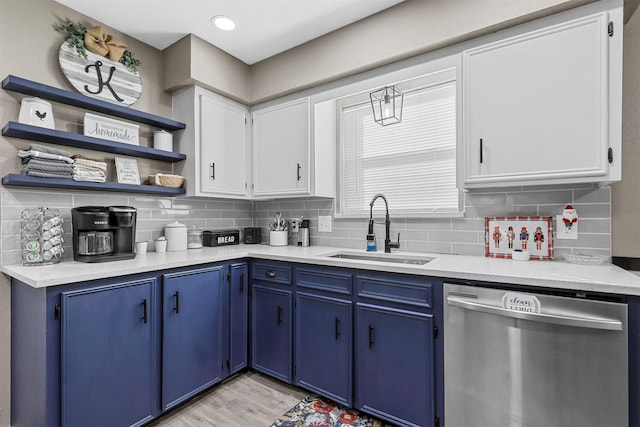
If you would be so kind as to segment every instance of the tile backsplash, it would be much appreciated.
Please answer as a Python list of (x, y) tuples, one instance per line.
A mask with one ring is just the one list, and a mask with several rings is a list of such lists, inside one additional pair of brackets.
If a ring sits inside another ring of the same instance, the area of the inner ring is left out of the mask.
[[(0, 189), (0, 205), (1, 253), (3, 265), (21, 263), (19, 247), (20, 233), (20, 214), (24, 208), (43, 206), (60, 210), (64, 221), (65, 259), (72, 259), (71, 224), (71, 207), (94, 205), (100, 206), (119, 205), (135, 206), (138, 210), (136, 240), (153, 240), (163, 233), (164, 226), (175, 219), (190, 227), (194, 225), (206, 229), (244, 228), (250, 226), (263, 227), (263, 242), (268, 242), (267, 223), (279, 211), (288, 219), (303, 216), (310, 220), (311, 244), (360, 249), (364, 249), (368, 218), (333, 218), (332, 232), (318, 232), (318, 215), (336, 216), (333, 199), (306, 198), (271, 201), (237, 201), (197, 198), (175, 198), (121, 193), (75, 192), (31, 189), (4, 188)], [(611, 196), (609, 187), (602, 188), (589, 185), (572, 185), (560, 187), (512, 188), (469, 192), (465, 194), (465, 215), (460, 218), (400, 218), (391, 216), (391, 231), (392, 241), (400, 233), (402, 251), (474, 255), (484, 255), (484, 217), (504, 215), (560, 215), (566, 204), (572, 204), (579, 215), (579, 238), (575, 240), (554, 240), (556, 258), (567, 252), (589, 252), (611, 256)], [(384, 224), (376, 224), (376, 232), (379, 248), (384, 244)], [(383, 220), (379, 213), (374, 215), (379, 221)]]
[[(589, 185), (574, 185), (561, 187), (527, 188), (518, 187), (465, 193), (465, 213), (463, 218), (398, 218), (391, 215), (391, 239), (395, 240), (399, 232), (402, 251), (473, 255), (484, 255), (484, 217), (514, 215), (528, 216), (532, 215), (553, 216), (561, 214), (568, 203), (573, 205), (579, 217), (579, 238), (575, 240), (554, 240), (556, 259), (568, 252), (587, 252), (611, 256), (611, 218), (610, 187), (601, 188)], [(334, 200), (308, 198), (302, 199), (258, 202), (253, 203), (254, 226), (265, 227), (278, 210), (287, 218), (297, 218), (301, 216), (310, 219), (311, 244), (358, 249), (365, 249), (368, 218), (346, 219), (334, 217), (332, 233), (318, 232), (318, 215), (335, 215)], [(376, 223), (384, 221), (384, 214), (374, 210), (375, 230), (379, 248), (383, 247), (385, 225)], [(388, 201), (392, 209), (392, 200)]]
[(88, 192), (74, 192), (28, 189), (2, 188), (0, 192), (0, 220), (2, 265), (22, 263), (19, 247), (20, 237), (20, 214), (24, 208), (42, 206), (59, 210), (63, 219), (64, 239), (64, 261), (73, 259), (71, 228), (71, 208), (81, 206), (99, 206), (122, 205), (137, 207), (136, 241), (153, 240), (163, 234), (164, 226), (168, 223), (176, 220), (190, 227), (195, 225), (203, 229), (243, 228), (252, 225), (252, 203), (248, 201), (231, 201), (195, 198), (181, 198), (161, 197), (135, 194)]

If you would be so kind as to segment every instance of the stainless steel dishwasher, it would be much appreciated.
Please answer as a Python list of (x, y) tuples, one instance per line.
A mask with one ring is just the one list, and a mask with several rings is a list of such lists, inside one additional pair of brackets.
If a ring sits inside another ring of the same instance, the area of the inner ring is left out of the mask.
[(445, 423), (446, 427), (553, 426), (627, 426), (629, 417), (627, 304), (622, 303), (463, 285), (444, 284), (444, 367)]

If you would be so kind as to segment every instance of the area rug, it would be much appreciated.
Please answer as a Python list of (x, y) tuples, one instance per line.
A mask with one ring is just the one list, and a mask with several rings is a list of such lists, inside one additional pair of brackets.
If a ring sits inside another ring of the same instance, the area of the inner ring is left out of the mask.
[(390, 427), (389, 425), (351, 409), (339, 405), (329, 400), (315, 396), (308, 396), (273, 423), (270, 427), (381, 427)]

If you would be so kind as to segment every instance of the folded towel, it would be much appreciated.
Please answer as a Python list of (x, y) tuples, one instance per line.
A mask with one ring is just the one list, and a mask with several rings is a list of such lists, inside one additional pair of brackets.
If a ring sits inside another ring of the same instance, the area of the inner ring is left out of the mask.
[[(36, 158), (41, 161), (45, 161), (52, 164), (63, 164), (68, 165), (69, 163), (62, 160), (48, 159), (40, 158)], [(21, 160), (22, 164), (26, 164), (30, 162), (31, 160), (36, 159), (35, 157), (27, 156), (28, 157), (23, 157)]]
[(30, 146), (30, 150), (38, 151), (51, 154), (54, 154), (66, 157), (71, 157), (71, 153), (65, 150), (61, 149), (46, 147), (39, 144), (34, 144), (33, 142)]
[(68, 179), (72, 178), (72, 174), (70, 173), (58, 172), (51, 172), (35, 170), (24, 171), (23, 169), (22, 173), (29, 176), (49, 178), (63, 178)]
[(27, 164), (23, 165), (23, 171), (32, 171), (34, 170), (42, 172), (52, 172), (72, 174), (73, 172), (73, 168), (71, 165), (63, 163), (58, 163), (36, 159), (31, 159)]
[(74, 167), (73, 178), (75, 181), (94, 182), (106, 182), (106, 174), (101, 171), (91, 171), (75, 168)]
[(74, 161), (70, 157), (61, 155), (48, 153), (35, 150), (19, 150), (18, 153), (19, 157), (24, 158), (28, 158), (28, 157), (44, 159), (51, 160), (56, 160), (71, 164)]
[(105, 162), (87, 159), (81, 158), (74, 158), (74, 162), (73, 164), (74, 168), (78, 167), (88, 169), (94, 169), (104, 171), (106, 171), (107, 167), (107, 163)]

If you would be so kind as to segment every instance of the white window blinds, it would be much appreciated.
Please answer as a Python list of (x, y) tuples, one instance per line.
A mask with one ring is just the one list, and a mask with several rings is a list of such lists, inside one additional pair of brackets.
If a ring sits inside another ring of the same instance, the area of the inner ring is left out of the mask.
[(454, 80), (411, 91), (405, 92), (402, 123), (382, 127), (375, 123), (370, 103), (361, 103), (345, 106), (340, 110), (341, 132), (341, 197), (339, 208), (342, 214), (369, 214), (369, 201), (375, 193), (384, 193), (388, 200), (390, 210), (396, 214), (410, 214), (460, 213), (460, 194), (456, 186), (456, 85)]

